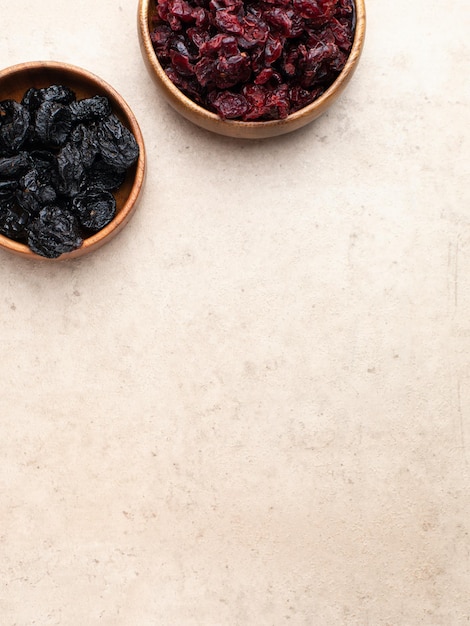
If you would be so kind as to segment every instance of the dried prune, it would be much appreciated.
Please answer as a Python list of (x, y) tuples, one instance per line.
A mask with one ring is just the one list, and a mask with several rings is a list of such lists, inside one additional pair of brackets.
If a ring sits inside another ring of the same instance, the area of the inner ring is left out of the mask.
[(76, 144), (69, 142), (62, 148), (57, 156), (57, 165), (59, 177), (59, 189), (60, 193), (73, 198), (80, 190), (85, 181), (86, 173), (85, 167), (81, 159), (81, 153)]
[(57, 196), (55, 189), (49, 184), (43, 184), (40, 179), (37, 169), (31, 169), (20, 179), (15, 193), (15, 197), (18, 205), (32, 214), (39, 212), (40, 208), (45, 205), (54, 202)]
[(126, 128), (113, 113), (97, 125), (97, 131), (99, 142), (99, 147), (101, 156), (104, 162), (111, 166), (122, 170), (127, 169), (135, 163), (139, 155), (139, 148), (135, 138), (131, 132)]
[(30, 224), (28, 230), (28, 244), (32, 251), (42, 256), (49, 258), (56, 258), (62, 254), (73, 251), (81, 245), (83, 240), (80, 233), (77, 219), (71, 212), (56, 206), (47, 206), (42, 208), (38, 215)]
[[(37, 254), (51, 258), (55, 258), (80, 246), (85, 237), (104, 228), (116, 215), (116, 201), (113, 194), (125, 180), (128, 170), (139, 158), (139, 146), (134, 136), (112, 111), (111, 103), (106, 97), (98, 95), (78, 100), (72, 90), (62, 84), (39, 88), (33, 87), (25, 92), (20, 103), (10, 99), (0, 102), (0, 233), (28, 245)], [(179, 51), (186, 50), (182, 41)]]
[(114, 197), (111, 193), (100, 188), (87, 188), (86, 190), (75, 197), (72, 204), (73, 209), (76, 214), (81, 225), (85, 228), (93, 232), (103, 229), (114, 217), (116, 212), (116, 202)]
[(18, 187), (18, 182), (15, 180), (7, 180), (3, 181), (0, 181), (0, 202), (4, 201), (8, 201), (12, 199), (16, 190)]
[(69, 108), (62, 105), (54, 101), (46, 100), (38, 107), (35, 117), (35, 131), (40, 141), (44, 146), (57, 147), (64, 145), (72, 128), (72, 115)]
[(13, 154), (20, 149), (27, 137), (30, 123), (30, 115), (27, 109), (12, 99), (0, 102), (0, 155), (8, 155)]
[(91, 187), (98, 187), (110, 191), (116, 190), (121, 186), (125, 179), (126, 175), (126, 170), (115, 169), (106, 163), (100, 158), (96, 158), (88, 173), (87, 180)]
[(0, 157), (0, 178), (9, 178), (14, 177), (22, 173), (31, 166), (31, 157), (25, 152), (21, 152), (15, 155), (7, 157)]
[(94, 120), (104, 119), (112, 113), (109, 101), (106, 97), (99, 96), (95, 96), (90, 98), (86, 98), (76, 101), (70, 102), (69, 107), (73, 122), (90, 122)]
[(22, 99), (21, 103), (32, 113), (38, 110), (41, 104), (47, 101), (67, 105), (76, 100), (76, 96), (74, 91), (63, 85), (54, 84), (43, 88), (35, 88), (33, 87), (27, 90)]
[(156, 0), (150, 36), (155, 53), (169, 79), (191, 99), (224, 118), (259, 121), (284, 118), (317, 99), (335, 80), (345, 65), (353, 43), (355, 27), (355, 7), (353, 0)]
[(80, 123), (72, 132), (70, 136), (70, 142), (75, 145), (80, 156), (80, 160), (86, 170), (91, 167), (99, 153), (99, 142), (97, 134), (97, 130), (95, 125), (87, 125), (84, 123)]
[(29, 154), (33, 167), (37, 172), (40, 183), (46, 185), (51, 185), (55, 190), (59, 190), (59, 176), (57, 166), (57, 159), (56, 154), (45, 150), (33, 150)]
[(26, 235), (28, 226), (31, 220), (31, 215), (29, 211), (21, 207), (12, 200), (0, 202), (0, 233), (16, 241), (21, 241)]

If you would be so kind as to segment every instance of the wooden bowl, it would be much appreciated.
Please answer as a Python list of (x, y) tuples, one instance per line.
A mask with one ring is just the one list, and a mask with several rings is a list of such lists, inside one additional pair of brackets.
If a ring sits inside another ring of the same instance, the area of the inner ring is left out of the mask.
[(149, 73), (164, 96), (171, 106), (187, 119), (201, 127), (219, 134), (238, 138), (257, 139), (281, 135), (298, 129), (314, 120), (327, 110), (342, 92), (351, 78), (357, 66), (364, 44), (366, 20), (365, 0), (354, 0), (356, 11), (356, 22), (355, 35), (352, 48), (346, 64), (342, 71), (333, 84), (325, 91), (323, 95), (307, 106), (290, 115), (286, 119), (260, 122), (225, 120), (221, 118), (216, 114), (200, 106), (182, 93), (167, 76), (158, 60), (153, 48), (150, 36), (151, 28), (151, 19), (155, 6), (155, 0), (139, 0), (138, 11), (138, 28), (141, 51)]
[(107, 83), (95, 75), (81, 68), (64, 63), (49, 61), (39, 61), (19, 64), (0, 71), (0, 100), (11, 99), (20, 101), (25, 91), (31, 87), (40, 88), (55, 84), (65, 85), (74, 91), (78, 99), (89, 97), (96, 95), (105, 96), (109, 99), (113, 111), (120, 120), (133, 134), (139, 146), (140, 152), (138, 160), (127, 172), (125, 180), (118, 190), (113, 193), (116, 200), (116, 216), (106, 227), (84, 240), (80, 248), (63, 254), (56, 259), (47, 259), (31, 251), (26, 245), (0, 235), (0, 247), (28, 258), (58, 261), (82, 256), (98, 248), (113, 238), (126, 224), (136, 209), (145, 174), (145, 151), (143, 138), (138, 123), (131, 110), (122, 97)]

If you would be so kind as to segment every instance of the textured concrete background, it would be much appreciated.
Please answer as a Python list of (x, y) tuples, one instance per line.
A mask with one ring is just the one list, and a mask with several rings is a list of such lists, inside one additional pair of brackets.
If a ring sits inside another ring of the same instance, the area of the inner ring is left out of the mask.
[(35, 264), (2, 252), (1, 278), (0, 625), (5, 626), (413, 626), (467, 626), (470, 622), (470, 417), (469, 356), (470, 338), (469, 55), (470, 9), (467, 0), (369, 1), (366, 44), (360, 67), (341, 100), (323, 118), (291, 136), (247, 143), (212, 135), (183, 120), (164, 103), (148, 77), (138, 46), (135, 2), (106, 0), (77, 2), (0, 0), (2, 66), (38, 59), (64, 60), (95, 72), (119, 90), (138, 117), (148, 148), (148, 175), (140, 209), (119, 237), (89, 257), (66, 265)]

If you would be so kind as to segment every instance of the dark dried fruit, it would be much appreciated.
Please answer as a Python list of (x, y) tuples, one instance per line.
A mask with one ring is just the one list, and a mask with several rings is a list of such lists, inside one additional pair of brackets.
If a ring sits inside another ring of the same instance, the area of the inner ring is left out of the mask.
[(72, 206), (74, 211), (78, 217), (80, 224), (85, 228), (93, 232), (97, 232), (109, 224), (114, 217), (116, 212), (116, 202), (114, 196), (109, 192), (99, 188), (88, 188), (87, 190), (79, 194), (74, 198)]
[(116, 169), (121, 170), (125, 170), (132, 166), (137, 160), (139, 153), (139, 148), (135, 138), (131, 132), (126, 128), (113, 113), (97, 125), (97, 134), (99, 145), (100, 154), (104, 162)]
[(58, 258), (61, 254), (73, 251), (81, 245), (83, 240), (79, 230), (78, 222), (76, 218), (71, 212), (56, 206), (47, 206), (42, 208), (38, 215), (31, 223), (28, 230), (28, 244), (32, 251), (42, 256), (49, 258)]
[(20, 104), (13, 100), (5, 100), (0, 103), (0, 155), (11, 155), (18, 151), (27, 138), (30, 122), (30, 115), (27, 109)]
[(84, 123), (80, 123), (73, 131), (70, 136), (70, 143), (76, 147), (80, 156), (80, 160), (86, 170), (89, 170), (93, 164), (99, 153), (99, 146), (96, 125), (88, 125)]
[(60, 193), (69, 197), (73, 198), (80, 190), (85, 181), (86, 173), (85, 167), (82, 161), (80, 151), (76, 144), (71, 143), (67, 143), (61, 150), (57, 156), (57, 166), (59, 177), (59, 189)]
[(72, 126), (72, 115), (68, 107), (62, 105), (50, 100), (47, 100), (39, 106), (35, 116), (35, 131), (39, 140), (44, 146), (57, 147), (64, 145), (71, 130)]
[(50, 85), (50, 86), (38, 89), (33, 87), (27, 90), (22, 99), (21, 103), (33, 114), (39, 108), (41, 104), (47, 101), (67, 105), (75, 101), (76, 97), (75, 93), (67, 87), (62, 85)]
[(36, 169), (30, 169), (20, 180), (15, 195), (16, 200), (19, 206), (26, 210), (32, 215), (37, 214), (42, 206), (50, 204), (54, 202), (57, 196), (55, 189), (51, 185), (42, 183), (40, 179), (40, 175)]
[(55, 153), (45, 150), (35, 150), (28, 153), (32, 163), (32, 169), (36, 170), (38, 178), (41, 184), (53, 186), (57, 191), (60, 185), (57, 164), (57, 157)]
[(355, 27), (355, 0), (197, 0), (157, 0), (152, 19), (154, 26), (150, 34), (155, 53), (170, 80), (190, 98), (210, 110), (217, 112), (222, 118), (260, 121), (274, 119), (282, 119), (317, 99), (335, 80), (345, 65), (352, 46)]
[(31, 220), (31, 213), (18, 205), (12, 199), (7, 201), (0, 201), (0, 234), (4, 235), (14, 240), (21, 240), (26, 234), (28, 226)]
[(86, 98), (78, 101), (71, 102), (69, 106), (73, 122), (90, 122), (94, 120), (100, 120), (104, 119), (112, 113), (109, 101), (106, 97), (99, 96), (95, 96), (90, 98)]
[(0, 157), (0, 178), (12, 178), (22, 173), (31, 166), (31, 157), (25, 152), (21, 152), (15, 155), (7, 157)]
[(6, 180), (4, 181), (0, 181), (0, 203), (4, 201), (10, 201), (14, 196), (15, 191), (18, 187), (18, 182), (15, 180)]
[(121, 170), (113, 168), (98, 157), (93, 164), (93, 168), (89, 171), (87, 179), (91, 187), (98, 187), (105, 190), (112, 191), (116, 190), (121, 186), (125, 179), (126, 174), (126, 170)]
[(116, 215), (116, 201), (112, 193), (124, 182), (128, 170), (139, 158), (139, 147), (135, 138), (112, 111), (111, 104), (106, 97), (98, 96), (77, 100), (73, 91), (61, 84), (40, 88), (31, 87), (24, 95), (20, 104), (10, 99), (0, 102), (0, 234), (27, 244), (35, 253), (50, 258), (55, 258), (80, 246), (85, 237), (104, 228)]

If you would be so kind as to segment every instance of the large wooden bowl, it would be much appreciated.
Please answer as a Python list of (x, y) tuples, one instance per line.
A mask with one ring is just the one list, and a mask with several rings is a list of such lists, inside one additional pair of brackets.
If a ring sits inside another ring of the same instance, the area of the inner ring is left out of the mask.
[(105, 96), (109, 99), (113, 111), (124, 125), (134, 134), (140, 150), (138, 161), (128, 170), (125, 181), (114, 194), (116, 201), (116, 216), (106, 227), (84, 240), (80, 248), (62, 255), (56, 259), (47, 259), (32, 252), (26, 245), (0, 235), (0, 247), (28, 258), (60, 261), (84, 255), (98, 248), (113, 238), (126, 224), (136, 209), (145, 174), (145, 150), (143, 138), (135, 116), (122, 97), (105, 81), (86, 70), (69, 64), (51, 61), (39, 61), (19, 64), (0, 71), (0, 100), (11, 99), (20, 101), (25, 91), (31, 87), (41, 88), (54, 84), (63, 84), (75, 92), (78, 99), (96, 95)]
[(316, 119), (327, 110), (343, 91), (356, 69), (364, 44), (366, 20), (365, 0), (355, 0), (356, 18), (356, 25), (354, 41), (347, 63), (338, 77), (322, 96), (307, 106), (292, 114), (285, 119), (261, 122), (254, 122), (230, 120), (223, 120), (216, 114), (200, 106), (182, 93), (166, 75), (154, 51), (150, 36), (151, 28), (151, 19), (155, 6), (155, 0), (139, 0), (138, 11), (138, 28), (141, 51), (149, 73), (164, 96), (171, 106), (187, 119), (201, 127), (219, 134), (238, 138), (257, 139), (266, 138), (283, 134), (296, 130)]

